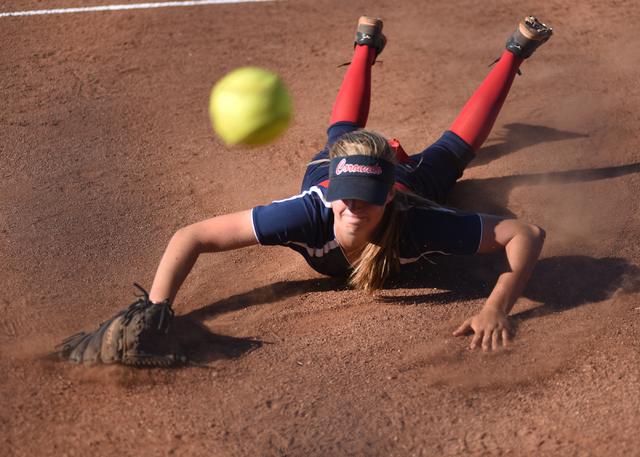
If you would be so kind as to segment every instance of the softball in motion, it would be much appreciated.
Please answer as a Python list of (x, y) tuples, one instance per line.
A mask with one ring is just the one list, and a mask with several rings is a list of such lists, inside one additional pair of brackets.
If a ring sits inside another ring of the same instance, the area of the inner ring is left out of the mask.
[(212, 124), (219, 136), (229, 145), (241, 144), (255, 146), (267, 143), (273, 140), (283, 133), (289, 125), (292, 114), (292, 102), (288, 91), (278, 75), (270, 71), (256, 67), (243, 67), (228, 74), (215, 84), (211, 94), (209, 109)]

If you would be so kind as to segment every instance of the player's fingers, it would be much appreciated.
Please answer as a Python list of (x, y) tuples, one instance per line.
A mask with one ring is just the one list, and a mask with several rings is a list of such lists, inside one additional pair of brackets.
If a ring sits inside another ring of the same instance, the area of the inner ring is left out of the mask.
[(503, 329), (502, 334), (503, 346), (506, 347), (509, 343), (509, 333), (507, 329)]
[(492, 336), (492, 350), (496, 350), (498, 349), (500, 344), (500, 340), (501, 332), (498, 330), (494, 330)]
[(471, 349), (475, 349), (481, 345), (483, 337), (483, 333), (481, 332), (476, 332), (472, 339), (472, 341), (470, 345)]
[(483, 350), (487, 351), (491, 349), (492, 337), (492, 335), (496, 332), (492, 331), (485, 331), (483, 338), (482, 345)]
[(453, 336), (459, 336), (465, 334), (471, 330), (472, 330), (469, 320), (467, 320), (455, 331), (453, 332)]

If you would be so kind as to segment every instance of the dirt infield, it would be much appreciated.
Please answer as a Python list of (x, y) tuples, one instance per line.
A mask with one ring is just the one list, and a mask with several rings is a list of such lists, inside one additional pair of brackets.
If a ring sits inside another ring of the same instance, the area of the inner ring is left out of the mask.
[[(541, 0), (532, 11), (528, 2), (500, 0), (286, 1), (0, 18), (2, 85), (0, 123), (0, 455), (145, 455), (288, 456), (363, 455), (397, 456), (458, 455), (640, 456), (640, 280), (640, 163), (639, 2), (635, 0)], [(363, 13), (383, 17), (389, 44), (373, 69), (373, 98), (368, 127), (401, 140), (407, 153), (419, 152), (446, 130), (502, 52), (506, 38), (526, 14), (534, 14), (554, 28), (555, 36), (524, 64), (490, 138), (453, 193), (450, 204), (462, 209), (515, 217), (539, 224), (548, 234), (539, 265), (512, 314), (514, 341), (509, 348), (488, 354), (469, 350), (470, 337), (454, 338), (451, 332), (482, 306), (500, 270), (500, 256), (440, 257), (421, 265), (371, 299), (345, 287), (344, 283), (317, 275), (292, 250), (261, 247), (201, 258), (175, 302), (177, 333), (192, 356), (214, 368), (134, 369), (118, 366), (87, 368), (41, 358), (66, 336), (92, 328), (135, 300), (133, 282), (149, 287), (164, 249), (175, 230), (192, 222), (297, 194), (305, 164), (324, 144), (331, 108), (351, 54), (355, 23)], [(207, 116), (208, 95), (214, 83), (227, 72), (249, 64), (277, 71), (292, 91), (295, 107), (294, 123), (281, 139), (261, 149), (228, 148), (215, 136)], [(0, 13), (44, 9), (41, 1), (4, 1)], [(46, 8), (80, 7), (74, 0), (57, 0)], [(109, 4), (101, 0), (88, 0), (82, 6)]]

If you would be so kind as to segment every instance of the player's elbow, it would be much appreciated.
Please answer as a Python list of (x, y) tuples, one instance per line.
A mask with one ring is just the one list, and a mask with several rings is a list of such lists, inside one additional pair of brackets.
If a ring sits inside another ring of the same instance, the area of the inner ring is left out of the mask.
[(533, 224), (528, 223), (521, 228), (522, 233), (531, 244), (533, 249), (539, 253), (542, 249), (546, 236), (546, 231), (540, 227)]
[(202, 244), (199, 239), (198, 234), (199, 232), (195, 224), (180, 229), (174, 233), (169, 244), (183, 251), (187, 250), (191, 252), (195, 251), (199, 253), (202, 251)]

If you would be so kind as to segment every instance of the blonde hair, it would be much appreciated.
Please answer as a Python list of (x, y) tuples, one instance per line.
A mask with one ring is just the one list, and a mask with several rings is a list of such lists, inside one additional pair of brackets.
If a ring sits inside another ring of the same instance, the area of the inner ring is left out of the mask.
[[(372, 239), (364, 248), (349, 279), (349, 284), (355, 288), (370, 294), (381, 287), (385, 280), (394, 269), (399, 269), (399, 249), (402, 230), (400, 206), (395, 199), (386, 206), (383, 217), (374, 234)], [(354, 155), (367, 155), (383, 159), (395, 165), (397, 164), (397, 159), (394, 151), (385, 138), (375, 132), (368, 130), (358, 130), (344, 135), (329, 148), (330, 158)]]

